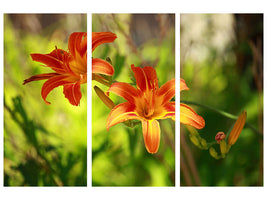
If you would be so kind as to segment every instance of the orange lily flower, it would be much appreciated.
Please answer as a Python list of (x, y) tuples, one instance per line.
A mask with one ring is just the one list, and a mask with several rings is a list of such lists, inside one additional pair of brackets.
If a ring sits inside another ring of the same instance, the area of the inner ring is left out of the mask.
[(32, 60), (43, 63), (45, 67), (49, 67), (56, 72), (52, 73), (47, 73), (43, 74), (35, 75), (25, 80), (23, 84), (26, 84), (32, 81), (36, 81), (41, 80), (48, 79), (43, 85), (41, 93), (42, 97), (47, 105), (51, 103), (46, 100), (47, 95), (55, 88), (59, 86), (63, 86), (63, 92), (65, 96), (69, 101), (73, 105), (78, 106), (82, 95), (80, 89), (80, 85), (87, 82), (87, 32), (75, 32), (70, 35), (68, 42), (68, 52), (57, 48), (48, 54), (31, 54)]
[[(201, 129), (205, 127), (205, 120), (195, 112), (192, 108), (185, 104), (181, 103), (180, 104), (180, 123), (186, 124), (194, 127), (198, 129)], [(180, 91), (185, 90), (189, 90), (189, 89), (186, 84), (184, 80), (182, 79), (180, 79)]]
[(170, 101), (175, 94), (175, 78), (169, 81), (159, 88), (158, 85), (158, 81), (155, 69), (151, 67), (147, 66), (143, 68), (133, 66), (132, 64), (131, 68), (134, 74), (136, 80), (137, 88), (134, 87), (128, 83), (118, 82), (112, 84), (107, 92), (112, 92), (124, 98), (127, 102), (122, 103), (114, 107), (110, 113), (107, 120), (107, 131), (111, 127), (119, 123), (129, 120), (136, 119), (142, 121), (142, 127), (144, 140), (146, 148), (149, 153), (156, 153), (158, 150), (160, 142), (160, 128), (159, 124), (158, 119), (163, 119), (170, 118), (175, 120), (175, 101)]
[[(112, 65), (106, 61), (102, 59), (96, 58), (92, 58), (92, 67), (93, 79), (98, 80), (98, 79), (102, 79), (104, 78), (96, 74), (101, 74), (111, 76), (114, 74), (114, 69)], [(117, 37), (116, 34), (109, 32), (92, 32), (92, 53), (98, 45), (105, 43), (110, 43), (114, 41)]]

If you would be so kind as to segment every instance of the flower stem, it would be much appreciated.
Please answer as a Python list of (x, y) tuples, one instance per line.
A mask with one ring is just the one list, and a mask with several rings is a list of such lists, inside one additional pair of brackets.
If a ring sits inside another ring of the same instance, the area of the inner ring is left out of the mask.
[[(213, 107), (198, 103), (190, 101), (186, 101), (182, 100), (180, 102), (182, 103), (194, 105), (202, 107), (213, 111), (221, 115), (231, 119), (235, 120), (239, 117), (237, 116), (232, 114), (218, 109)], [(258, 134), (262, 135), (262, 133), (252, 126), (250, 123), (246, 122), (246, 126)]]

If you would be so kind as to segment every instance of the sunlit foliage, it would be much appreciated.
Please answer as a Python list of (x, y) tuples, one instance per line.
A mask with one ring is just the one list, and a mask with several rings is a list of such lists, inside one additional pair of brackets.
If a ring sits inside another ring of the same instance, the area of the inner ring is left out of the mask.
[(58, 48), (67, 49), (68, 38), (71, 33), (77, 31), (86, 31), (86, 15), (74, 14), (5, 14), (4, 17), (4, 186), (87, 186), (87, 111), (86, 84), (82, 89), (83, 96), (78, 107), (72, 106), (62, 93), (62, 87), (57, 88), (49, 94), (48, 98), (53, 102), (51, 105), (46, 105), (41, 96), (41, 88), (44, 81), (39, 81), (22, 86), (23, 80), (35, 74), (45, 73), (50, 70), (44, 67), (38, 63), (31, 60), (30, 53), (49, 53), (57, 46)]

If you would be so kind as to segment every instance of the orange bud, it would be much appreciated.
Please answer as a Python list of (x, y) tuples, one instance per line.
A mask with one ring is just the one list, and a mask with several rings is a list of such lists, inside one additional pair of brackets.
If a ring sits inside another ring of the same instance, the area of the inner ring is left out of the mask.
[(215, 137), (215, 141), (216, 139), (218, 144), (219, 144), (221, 140), (225, 139), (226, 136), (225, 136), (224, 132), (218, 132)]
[(220, 144), (220, 148), (222, 156), (224, 157), (224, 154), (228, 153), (227, 152), (227, 145), (225, 141), (226, 140), (221, 140)]
[(247, 115), (246, 111), (243, 111), (239, 116), (234, 125), (233, 129), (232, 129), (228, 138), (228, 145), (232, 146), (237, 140), (244, 126), (246, 121)]
[(105, 94), (99, 87), (95, 86), (94, 85), (94, 89), (99, 98), (103, 101), (103, 103), (111, 109), (114, 107), (115, 107), (115, 103), (107, 96)]

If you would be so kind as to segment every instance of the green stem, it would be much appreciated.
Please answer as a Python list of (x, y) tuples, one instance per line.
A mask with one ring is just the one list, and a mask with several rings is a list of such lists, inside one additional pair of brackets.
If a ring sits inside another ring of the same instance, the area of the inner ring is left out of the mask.
[[(180, 102), (185, 104), (189, 104), (199, 106), (213, 111), (221, 115), (231, 119), (235, 120), (239, 117), (237, 116), (232, 114), (224, 111), (222, 111), (218, 109), (202, 104), (190, 101), (186, 101), (182, 100)], [(246, 126), (258, 134), (262, 135), (262, 133), (260, 132), (250, 124), (251, 123), (246, 122)]]
[(217, 141), (213, 141), (208, 143), (207, 142), (207, 147), (208, 149), (215, 144), (217, 144)]

